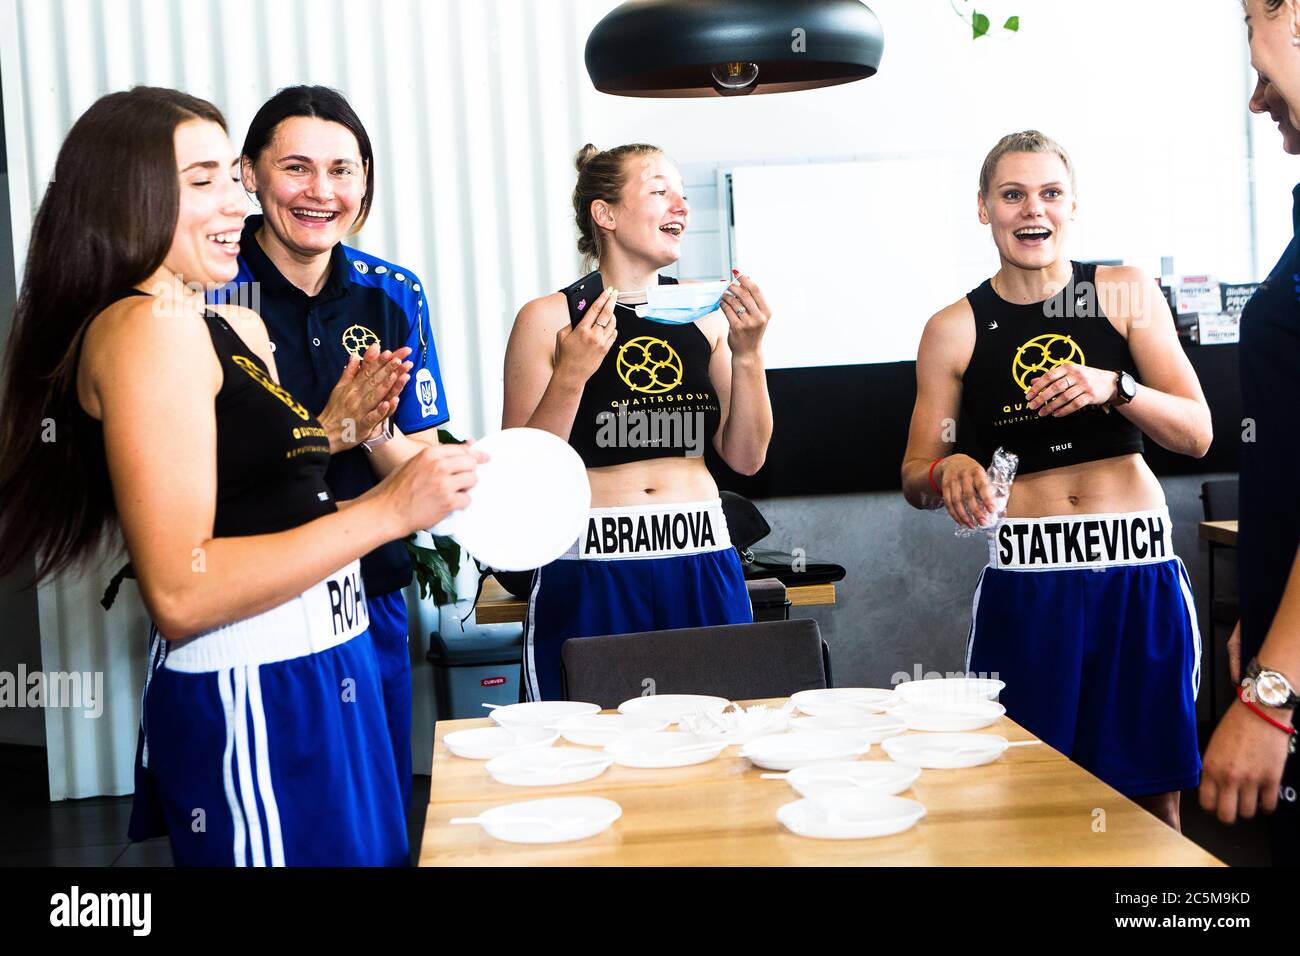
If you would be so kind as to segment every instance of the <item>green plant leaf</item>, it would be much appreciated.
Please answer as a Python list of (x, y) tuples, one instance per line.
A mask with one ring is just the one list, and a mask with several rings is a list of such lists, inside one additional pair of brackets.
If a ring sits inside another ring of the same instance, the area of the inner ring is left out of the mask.
[(412, 559), (414, 572), (422, 599), (432, 599), (439, 605), (453, 603), (457, 598), (455, 579), (460, 570), (461, 554), (459, 546), (451, 537), (434, 536), (434, 548), (430, 549), (416, 543), (416, 535), (412, 534), (404, 541)]
[(990, 22), (988, 17), (981, 13), (975, 12), (972, 17), (973, 37), (976, 39), (987, 34), (990, 28)]
[(1018, 32), (1020, 21), (1019, 16), (1012, 16), (1003, 25), (1005, 30), (1014, 32)]
[(438, 441), (443, 444), (465, 444), (464, 440), (457, 438), (444, 428), (437, 431)]

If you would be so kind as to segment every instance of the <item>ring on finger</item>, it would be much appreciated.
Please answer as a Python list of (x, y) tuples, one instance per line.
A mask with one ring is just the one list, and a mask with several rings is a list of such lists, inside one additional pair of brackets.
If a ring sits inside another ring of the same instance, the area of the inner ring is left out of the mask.
[(603, 329), (608, 327), (609, 323), (601, 323), (597, 322), (595, 324), (597, 328)]
[(742, 316), (746, 315), (748, 311), (744, 305), (736, 306), (735, 310), (738, 316)]

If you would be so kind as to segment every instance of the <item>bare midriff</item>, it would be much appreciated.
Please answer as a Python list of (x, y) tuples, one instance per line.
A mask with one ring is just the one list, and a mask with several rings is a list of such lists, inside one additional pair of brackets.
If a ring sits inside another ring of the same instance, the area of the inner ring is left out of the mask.
[(1077, 514), (1113, 514), (1157, 509), (1166, 506), (1163, 489), (1141, 455), (1129, 454), (1015, 477), (1007, 511), (1007, 517), (1038, 517)]
[(589, 468), (587, 472), (591, 487), (593, 508), (632, 507), (650, 505), (705, 501), (719, 497), (718, 488), (702, 457), (677, 457), (648, 460), (598, 468)]

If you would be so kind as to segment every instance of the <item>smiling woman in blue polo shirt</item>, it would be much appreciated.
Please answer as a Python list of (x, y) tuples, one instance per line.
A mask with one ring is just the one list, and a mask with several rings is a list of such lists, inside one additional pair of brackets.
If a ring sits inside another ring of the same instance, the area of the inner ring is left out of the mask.
[[(341, 93), (317, 85), (282, 89), (262, 106), (250, 124), (241, 155), (244, 187), (257, 198), (263, 214), (246, 220), (234, 293), (262, 314), (284, 384), (317, 414), (330, 439), (332, 457), (326, 480), (338, 500), (358, 498), (427, 444), (437, 444), (437, 426), (449, 420), (425, 296), (420, 280), (409, 270), (344, 245), (342, 241), (361, 227), (370, 209), (375, 189), (372, 147), (364, 126)], [(380, 660), (395, 756), (409, 801), (411, 707), (406, 605), (401, 591), (412, 579), (412, 568), (404, 543), (395, 540), (361, 558), (375, 648)]]

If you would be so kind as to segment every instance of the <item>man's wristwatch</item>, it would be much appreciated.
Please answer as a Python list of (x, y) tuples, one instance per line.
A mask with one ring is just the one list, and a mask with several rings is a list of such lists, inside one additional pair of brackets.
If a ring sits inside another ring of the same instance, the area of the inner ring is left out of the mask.
[(392, 423), (390, 418), (385, 418), (382, 424), (381, 434), (375, 438), (363, 441), (360, 444), (368, 454), (373, 454), (375, 449), (392, 439), (394, 435)]
[(1300, 697), (1285, 676), (1276, 671), (1264, 669), (1260, 664), (1257, 658), (1253, 658), (1247, 666), (1242, 684), (1250, 684), (1255, 699), (1265, 706), (1276, 708), (1293, 708), (1300, 704)]
[(1113, 406), (1127, 404), (1133, 400), (1136, 394), (1137, 388), (1136, 380), (1129, 372), (1121, 370), (1117, 372), (1116, 393), (1114, 397), (1100, 407), (1108, 413)]

